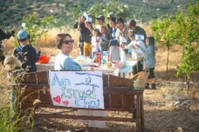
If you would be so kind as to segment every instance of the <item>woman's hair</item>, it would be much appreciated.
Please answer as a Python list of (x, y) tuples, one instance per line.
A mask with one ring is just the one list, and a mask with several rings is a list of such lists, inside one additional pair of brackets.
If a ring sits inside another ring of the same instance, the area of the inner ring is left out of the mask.
[(63, 43), (66, 38), (66, 37), (70, 37), (71, 39), (71, 35), (67, 33), (61, 33), (57, 35), (57, 42), (58, 44), (57, 45), (58, 49), (61, 49)]
[(98, 33), (97, 34), (97, 36), (101, 36), (101, 31), (100, 33), (99, 29), (94, 29), (94, 32)]
[(109, 20), (115, 23), (116, 23), (116, 17), (110, 17)]
[(116, 23), (122, 23), (124, 26), (124, 20), (120, 17), (118, 17), (116, 21)]
[(107, 28), (104, 26), (101, 27), (102, 30), (102, 28), (105, 29), (106, 33), (107, 32)]
[(136, 21), (134, 20), (130, 20), (129, 22), (130, 26), (131, 26), (135, 27), (136, 25)]

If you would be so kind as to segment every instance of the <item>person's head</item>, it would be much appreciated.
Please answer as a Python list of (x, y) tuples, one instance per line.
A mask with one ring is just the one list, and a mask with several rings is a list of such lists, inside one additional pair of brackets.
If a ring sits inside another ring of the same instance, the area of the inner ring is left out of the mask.
[(94, 29), (93, 32), (94, 36), (100, 36), (101, 34), (99, 30), (100, 29)]
[(120, 17), (118, 17), (116, 22), (117, 24), (117, 28), (121, 30), (122, 29), (124, 28), (124, 20)]
[(102, 26), (100, 30), (100, 31), (102, 34), (106, 34), (107, 32), (107, 28), (104, 26)]
[(86, 21), (86, 17), (85, 16), (81, 16), (80, 21), (80, 22), (84, 23)]
[(115, 47), (116, 48), (120, 46), (119, 42), (117, 41), (119, 40), (114, 39), (110, 41), (109, 45)]
[(89, 16), (85, 22), (87, 22), (85, 24), (87, 28), (91, 28), (92, 26), (92, 18), (90, 17)]
[(128, 23), (128, 28), (132, 30), (135, 30), (136, 26), (136, 21), (134, 20), (130, 20)]
[(113, 12), (109, 12), (111, 13), (108, 13), (107, 17), (108, 19), (115, 18), (115, 14)]
[(74, 40), (72, 38), (70, 34), (66, 33), (62, 33), (57, 35), (58, 45), (57, 44), (58, 50), (59, 48), (62, 52), (63, 53), (68, 55), (72, 52)]
[(154, 47), (155, 41), (154, 37), (150, 36), (151, 37), (147, 37), (146, 40), (146, 45)]
[(21, 43), (25, 44), (29, 43), (29, 39), (30, 37), (28, 33), (26, 32), (28, 31), (26, 31), (24, 29), (20, 30), (17, 34), (17, 40)]
[(109, 17), (109, 24), (111, 28), (116, 28), (116, 18), (115, 17), (111, 17), (110, 19)]
[(16, 57), (12, 56), (10, 56), (6, 57), (6, 59), (4, 61), (5, 70), (9, 72), (13, 71), (19, 67), (21, 67), (21, 63)]
[(97, 23), (100, 25), (103, 25), (104, 24), (104, 20), (105, 20), (104, 16), (101, 15), (96, 18), (97, 19)]

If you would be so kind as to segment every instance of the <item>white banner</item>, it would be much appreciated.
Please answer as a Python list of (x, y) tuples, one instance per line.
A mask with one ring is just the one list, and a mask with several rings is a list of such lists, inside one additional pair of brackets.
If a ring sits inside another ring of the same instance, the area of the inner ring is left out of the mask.
[(58, 106), (70, 107), (85, 108), (104, 109), (104, 104), (103, 87), (103, 83), (102, 72), (100, 71), (53, 71), (49, 71), (49, 76), (50, 92), (53, 105)]

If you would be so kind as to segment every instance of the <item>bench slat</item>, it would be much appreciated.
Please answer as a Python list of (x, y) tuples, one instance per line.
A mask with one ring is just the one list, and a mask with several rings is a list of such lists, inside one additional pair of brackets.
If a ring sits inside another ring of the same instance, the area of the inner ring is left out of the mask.
[(74, 119), (89, 120), (93, 120), (108, 121), (113, 121), (128, 122), (135, 122), (136, 120), (137, 119), (127, 118), (112, 117), (108, 117), (92, 116), (88, 116), (74, 115), (76, 116), (72, 115), (68, 115), (54, 114), (37, 114), (36, 117), (43, 118), (55, 118), (70, 119)]

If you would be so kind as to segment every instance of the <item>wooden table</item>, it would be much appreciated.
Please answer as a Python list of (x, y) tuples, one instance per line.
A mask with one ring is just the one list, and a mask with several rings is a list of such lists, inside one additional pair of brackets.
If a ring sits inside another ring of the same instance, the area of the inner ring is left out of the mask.
[[(94, 63), (90, 62), (92, 61), (87, 59), (89, 61), (86, 65), (84, 62), (84, 64), (80, 62), (79, 61), (80, 66), (81, 64), (82, 70), (96, 70), (103, 71), (103, 73), (110, 74), (117, 76), (123, 77), (124, 78), (128, 76), (128, 75), (132, 73), (132, 67), (136, 65), (137, 63), (137, 61), (133, 60), (127, 60), (125, 66), (121, 68), (117, 68), (113, 66), (111, 67), (107, 67), (107, 64), (101, 64), (101, 65)], [(54, 70), (54, 60), (51, 60), (49, 63), (45, 64), (36, 64), (37, 68), (37, 71), (45, 71)], [(96, 67), (90, 66), (92, 65), (96, 65)], [(78, 61), (77, 59), (76, 61)], [(98, 65), (100, 66), (97, 66)]]

